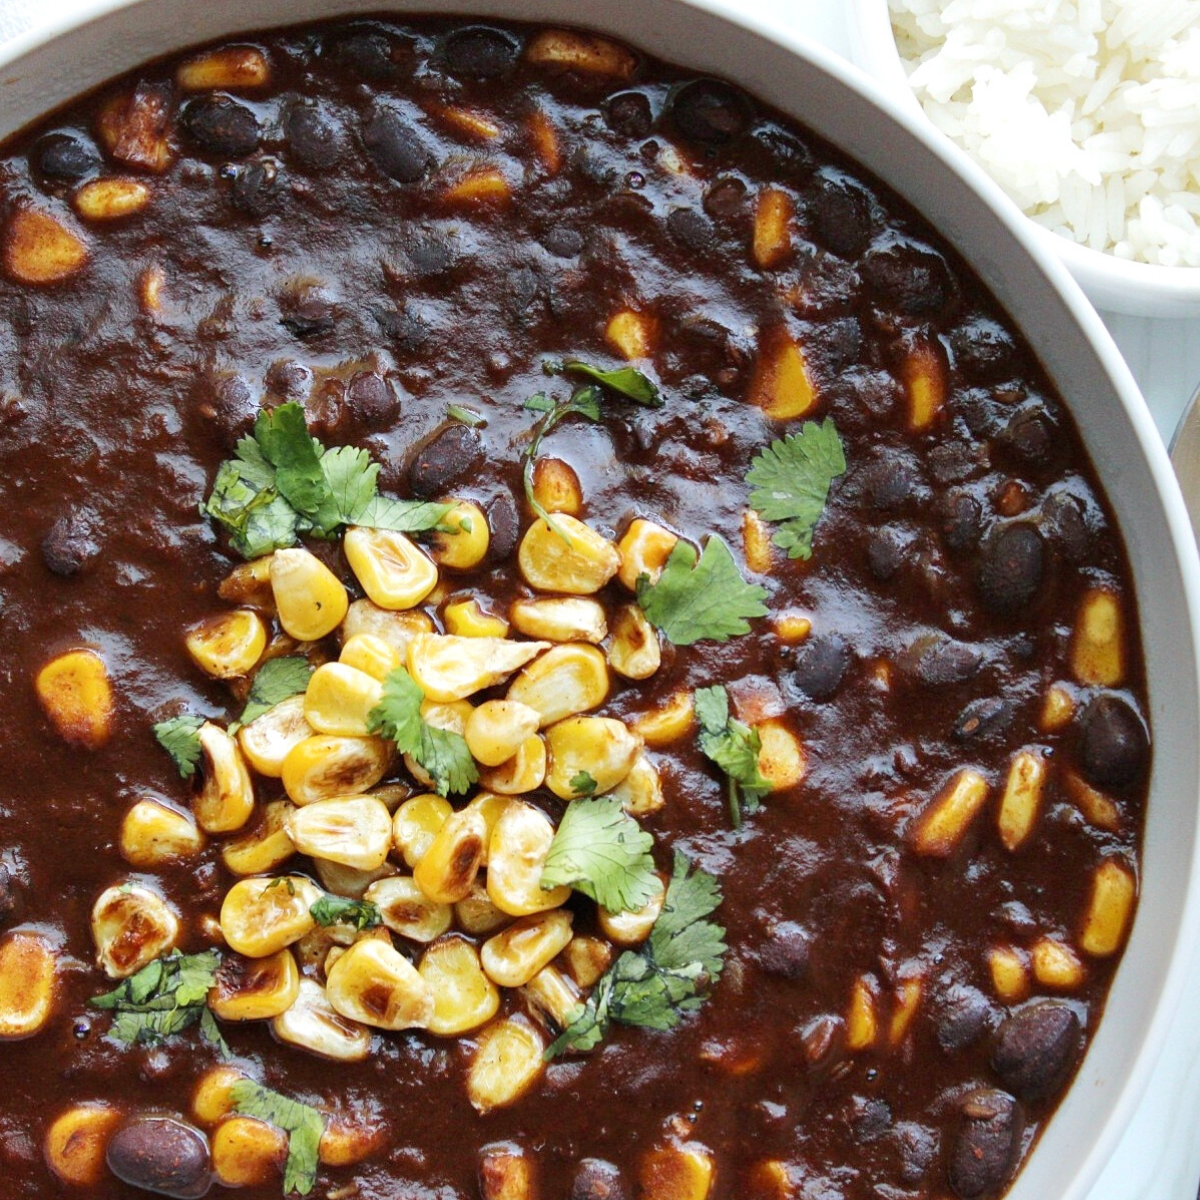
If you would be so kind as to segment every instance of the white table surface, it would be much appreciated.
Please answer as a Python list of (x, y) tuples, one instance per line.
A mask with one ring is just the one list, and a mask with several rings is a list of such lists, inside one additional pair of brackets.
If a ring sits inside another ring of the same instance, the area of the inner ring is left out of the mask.
[[(1195, 956), (1182, 1008), (1142, 1105), (1093, 1191), (1089, 1200), (1196, 1200), (1200, 1168), (1200, 1023), (1192, 1018), (1190, 996), (1200, 996), (1200, 956)], [(1200, 320), (1155, 320), (1101, 313), (1141, 388), (1164, 441), (1169, 439), (1188, 399), (1200, 384)], [(837, 0), (742, 0), (744, 10), (794, 30), (798, 29), (836, 51), (849, 56), (848, 36), (843, 7)], [(81, 0), (0, 0), (0, 42), (79, 7)]]

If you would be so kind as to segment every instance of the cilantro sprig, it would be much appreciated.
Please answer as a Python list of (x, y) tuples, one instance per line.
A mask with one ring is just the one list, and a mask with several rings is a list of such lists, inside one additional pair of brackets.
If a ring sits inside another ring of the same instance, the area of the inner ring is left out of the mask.
[(270, 659), (262, 665), (254, 676), (244, 709), (237, 721), (230, 728), (231, 734), (239, 727), (250, 723), (280, 703), (305, 691), (314, 669), (309, 660), (302, 656), (294, 655)]
[(724, 687), (719, 685), (695, 690), (694, 695), (695, 714), (700, 727), (699, 744), (702, 752), (727, 775), (727, 791), (731, 820), (735, 830), (741, 826), (743, 803), (746, 811), (755, 812), (761, 799), (770, 789), (770, 783), (762, 776), (758, 763), (762, 742), (757, 731), (731, 716), (728, 695)]
[(205, 722), (204, 718), (188, 714), (183, 714), (158, 723), (153, 726), (154, 736), (171, 757), (183, 779), (190, 779), (197, 770), (202, 754), (199, 732)]
[(383, 922), (382, 915), (377, 905), (370, 901), (352, 899), (327, 893), (310, 906), (310, 913), (317, 925), (324, 927), (341, 924), (349, 925), (360, 932), (380, 926)]
[(568, 360), (561, 363), (543, 363), (546, 374), (581, 376), (643, 406), (660, 409), (665, 402), (656, 384), (640, 370), (631, 366), (607, 370), (579, 360)]
[(242, 1079), (235, 1082), (230, 1090), (234, 1114), (255, 1118), (274, 1126), (288, 1135), (288, 1149), (284, 1169), (283, 1190), (285, 1194), (309, 1195), (315, 1185), (319, 1158), (319, 1144), (326, 1125), (326, 1117), (320, 1111), (251, 1080)]
[(597, 983), (585, 1003), (576, 1007), (560, 1037), (545, 1051), (547, 1060), (569, 1050), (590, 1051), (605, 1037), (613, 1022), (662, 1030), (674, 1028), (687, 1014), (699, 1009), (721, 974), (726, 946), (722, 927), (706, 919), (721, 904), (721, 890), (714, 876), (693, 867), (685, 856), (677, 852), (663, 907), (646, 942), (637, 949), (624, 951)]

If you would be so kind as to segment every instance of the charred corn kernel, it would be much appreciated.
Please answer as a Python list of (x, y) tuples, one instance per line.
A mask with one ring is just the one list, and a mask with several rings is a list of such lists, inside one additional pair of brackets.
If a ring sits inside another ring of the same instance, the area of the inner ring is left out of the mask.
[(518, 631), (530, 637), (540, 638), (550, 642), (576, 642), (600, 643), (607, 635), (607, 621), (603, 607), (591, 598), (571, 597), (567, 598), (524, 599), (515, 601), (510, 608), (511, 621)]
[(462, 931), (472, 936), (481, 936), (493, 933), (511, 921), (512, 918), (494, 905), (489, 897), (485, 883), (476, 881), (467, 896), (455, 904), (453, 909), (455, 922)]
[(310, 911), (312, 905), (321, 898), (321, 891), (307, 878), (295, 874), (271, 878), (242, 879), (235, 883), (225, 895), (220, 914), (221, 931), (229, 947), (238, 953), (254, 958), (265, 958), (292, 944), (310, 931), (315, 923)]
[(344, 925), (340, 927), (332, 926), (323, 931), (329, 936), (331, 942), (325, 954), (323, 965), (323, 971), (327, 981), (330, 972), (334, 966), (350, 947), (364, 941), (377, 942), (390, 949), (395, 947), (387, 927), (380, 926), (363, 932), (356, 932), (349, 926)]
[(501, 169), (492, 165), (484, 165), (468, 170), (442, 193), (444, 201), (471, 205), (508, 203), (512, 196), (512, 188)]
[(122, 823), (119, 838), (119, 847), (122, 857), (134, 867), (150, 868), (192, 858), (203, 850), (206, 840), (190, 817), (158, 801), (146, 798), (138, 801), (129, 809)]
[(354, 899), (362, 899), (368, 887), (379, 880), (392, 877), (398, 874), (398, 869), (390, 861), (371, 871), (364, 871), (324, 859), (316, 859), (313, 864), (322, 886), (325, 890), (334, 894)]
[(43, 1145), (45, 1162), (60, 1180), (74, 1186), (96, 1186), (106, 1173), (106, 1148), (109, 1139), (121, 1122), (122, 1114), (111, 1105), (101, 1102), (75, 1104), (56, 1118), (47, 1131)]
[(475, 1109), (481, 1113), (512, 1104), (526, 1092), (543, 1072), (544, 1041), (535, 1027), (520, 1015), (491, 1023), (478, 1036), (476, 1052), (469, 1068), (467, 1083), (468, 1098)]
[(274, 612), (274, 599), (270, 581), (270, 554), (235, 566), (218, 587), (218, 596), (228, 602)]
[(521, 541), (518, 552), (518, 563), (524, 580), (537, 591), (587, 595), (598, 592), (616, 573), (620, 565), (619, 554), (614, 544), (571, 515), (560, 513), (553, 518), (555, 529), (539, 518), (531, 524)]
[(1034, 976), (1043, 987), (1065, 991), (1073, 990), (1082, 984), (1086, 973), (1084, 965), (1071, 947), (1058, 939), (1045, 937), (1038, 940), (1031, 949), (1030, 958)]
[(284, 949), (264, 958), (247, 958), (237, 955), (224, 954), (214, 987), (209, 991), (208, 1006), (218, 1018), (231, 1021), (271, 1019), (286, 1011), (295, 1001), (299, 992), (300, 977), (295, 960), (290, 950)]
[(1071, 645), (1071, 666), (1077, 681), (1086, 684), (1111, 687), (1121, 683), (1125, 675), (1124, 622), (1119, 600), (1112, 591), (1102, 588), (1092, 588), (1084, 594), (1077, 617)]
[(747, 567), (752, 573), (769, 574), (772, 570), (774, 562), (774, 552), (772, 548), (772, 530), (753, 509), (748, 509), (743, 512), (742, 523), (743, 550)]
[(552, 123), (543, 110), (537, 109), (529, 116), (529, 129), (534, 150), (545, 171), (550, 175), (554, 175), (560, 170), (562, 163), (562, 154), (558, 135)]
[(428, 850), (438, 832), (453, 812), (452, 806), (444, 797), (431, 793), (423, 793), (404, 802), (395, 812), (392, 822), (393, 844), (411, 870)]
[(211, 1161), (214, 1180), (223, 1187), (232, 1188), (264, 1186), (277, 1180), (282, 1171), (288, 1148), (288, 1135), (272, 1125), (246, 1116), (229, 1116), (218, 1125), (211, 1138)]
[(659, 772), (654, 764), (644, 752), (638, 754), (627, 776), (608, 792), (609, 797), (620, 800), (625, 812), (632, 816), (640, 818), (658, 811), (666, 804)]
[(654, 522), (638, 517), (632, 522), (617, 544), (620, 561), (618, 576), (621, 583), (631, 591), (636, 591), (638, 579), (645, 574), (653, 584), (661, 575), (665, 564), (678, 540), (678, 536)]
[(282, 775), (284, 763), (292, 749), (313, 734), (314, 730), (305, 717), (305, 696), (296, 695), (282, 701), (238, 730), (237, 739), (244, 758), (255, 771), (269, 778), (278, 778)]
[(480, 966), (480, 954), (470, 942), (457, 936), (450, 936), (429, 946), (422, 957), (418, 969), (434, 997), (433, 1014), (426, 1025), (430, 1032), (440, 1036), (457, 1036), (484, 1025), (499, 1011), (500, 993)]
[(498, 766), (512, 758), (526, 741), (538, 731), (540, 724), (539, 712), (527, 705), (513, 700), (489, 700), (473, 710), (465, 725), (464, 735), (472, 755), (483, 766)]
[(582, 1003), (582, 994), (572, 980), (552, 965), (547, 965), (535, 974), (521, 989), (520, 994), (531, 1016), (554, 1034), (566, 1027), (574, 1010)]
[(128, 884), (107, 888), (95, 901), (91, 913), (91, 929), (97, 952), (97, 963), (111, 979), (120, 979), (132, 975), (153, 960), (173, 948), (179, 934), (179, 921), (175, 913), (159, 895), (141, 886)]
[(1049, 732), (1057, 731), (1065, 727), (1073, 717), (1075, 709), (1074, 699), (1068, 688), (1061, 684), (1055, 684), (1047, 691), (1043, 704), (1039, 725), (1042, 730)]
[(480, 1151), (479, 1170), (479, 1183), (481, 1200), (535, 1200), (535, 1181), (533, 1165), (520, 1146), (513, 1143), (504, 1143), (485, 1147)]
[(1038, 817), (1047, 773), (1045, 759), (1033, 750), (1022, 750), (1015, 755), (1011, 761), (998, 814), (998, 830), (1002, 844), (1010, 851), (1016, 850), (1027, 839)]
[(778, 420), (792, 420), (806, 415), (815, 406), (817, 395), (803, 354), (797, 343), (785, 332), (780, 332), (761, 350), (754, 369), (749, 387), (749, 401), (761, 409), (769, 416)]
[(803, 779), (806, 771), (806, 755), (798, 738), (781, 720), (774, 719), (761, 722), (755, 726), (761, 741), (758, 763), (759, 772), (770, 784), (773, 792), (797, 786)]
[(1093, 871), (1091, 891), (1079, 941), (1081, 950), (1094, 957), (1109, 957), (1123, 946), (1132, 912), (1137, 885), (1133, 874), (1128, 867), (1114, 859), (1106, 859)]
[(330, 1166), (349, 1166), (362, 1161), (381, 1149), (385, 1139), (385, 1129), (381, 1122), (365, 1120), (362, 1115), (357, 1113), (350, 1116), (331, 1115), (328, 1119), (318, 1145), (318, 1155), (321, 1163)]
[(297, 997), (291, 1006), (273, 1018), (271, 1028), (278, 1040), (323, 1058), (345, 1062), (362, 1061), (370, 1052), (371, 1033), (366, 1026), (343, 1017), (330, 1004), (324, 988), (315, 979), (303, 978), (299, 982)]
[(434, 995), (429, 986), (407, 959), (393, 947), (378, 940), (364, 940), (354, 943), (328, 970), (326, 990), (331, 1005), (342, 1016), (369, 1026), (393, 1031), (414, 1027), (426, 1027), (434, 1011)]
[(571, 977), (580, 988), (585, 989), (592, 988), (612, 963), (614, 952), (610, 944), (600, 939), (586, 936), (576, 936), (563, 951), (563, 961)]
[(987, 800), (988, 792), (987, 782), (978, 772), (971, 769), (963, 769), (953, 776), (918, 818), (911, 836), (912, 844), (918, 853), (934, 856), (945, 857), (952, 853)]
[(367, 871), (380, 867), (386, 859), (392, 843), (392, 816), (381, 800), (368, 795), (323, 800), (292, 810), (286, 815), (284, 825), (295, 848), (301, 853)]
[(413, 878), (426, 897), (439, 904), (450, 905), (468, 896), (479, 869), (488, 827), (480, 811), (467, 808), (451, 814), (441, 826), (414, 867)]
[(708, 1150), (697, 1143), (682, 1142), (668, 1145), (649, 1151), (641, 1160), (638, 1173), (640, 1191), (643, 1196), (655, 1200), (705, 1200), (711, 1189), (715, 1171), (713, 1159)]
[(26, 207), (17, 207), (10, 215), (2, 236), (2, 260), (5, 273), (17, 283), (34, 285), (56, 283), (73, 276), (85, 266), (89, 257), (88, 247), (83, 238), (50, 213)]
[(537, 789), (545, 781), (547, 769), (547, 749), (543, 739), (535, 734), (524, 741), (513, 756), (498, 767), (485, 768), (480, 771), (480, 784), (486, 788), (505, 796), (522, 795)]
[(539, 885), (545, 860), (554, 835), (554, 827), (541, 811), (522, 801), (512, 800), (496, 822), (490, 842), (487, 881), (488, 896), (498, 909), (512, 916), (526, 916), (562, 906), (570, 894), (570, 887), (561, 887), (545, 890)]
[(564, 718), (598, 707), (607, 697), (609, 690), (609, 675), (604, 655), (596, 648), (585, 644), (571, 643), (553, 647), (523, 670), (510, 685), (506, 698), (532, 708), (540, 714), (540, 722), (542, 729)]
[(319, 733), (338, 736), (365, 737), (368, 733), (369, 715), (382, 699), (383, 691), (381, 682), (373, 676), (354, 667), (339, 662), (324, 664), (315, 670), (309, 680), (304, 700), (304, 715), (309, 725)]
[(353, 601), (341, 626), (340, 634), (343, 644), (358, 634), (370, 634), (381, 639), (400, 655), (402, 661), (406, 660), (408, 645), (415, 634), (434, 632), (433, 620), (426, 613), (419, 611), (395, 611), (380, 606), (366, 598)]
[(39, 1032), (49, 1018), (54, 1003), (57, 968), (57, 956), (48, 943), (36, 934), (16, 930), (0, 941), (0, 1040), (15, 1040), (29, 1037)]
[(617, 354), (629, 361), (639, 361), (651, 358), (657, 339), (658, 323), (651, 315), (627, 309), (618, 312), (611, 317), (605, 328), (605, 340)]
[(917, 975), (900, 981), (896, 989), (895, 1002), (888, 1028), (888, 1041), (891, 1046), (898, 1046), (904, 1042), (921, 1003), (924, 988), (922, 979)]
[(247, 823), (254, 809), (254, 791), (250, 775), (238, 744), (225, 730), (208, 721), (197, 732), (201, 748), (202, 783), (191, 804), (199, 827), (207, 833), (224, 833), (237, 831)]
[(442, 616), (447, 632), (452, 635), (466, 637), (486, 637), (503, 638), (507, 636), (509, 629), (508, 621), (489, 612), (484, 611), (478, 599), (470, 598), (450, 603), (443, 609)]
[(874, 1045), (878, 1034), (877, 998), (875, 985), (870, 976), (859, 976), (852, 985), (846, 1020), (846, 1046), (851, 1051), (863, 1050)]
[(597, 922), (600, 930), (609, 941), (621, 947), (639, 945), (647, 939), (662, 909), (665, 898), (665, 886), (661, 881), (658, 890), (642, 908), (630, 911), (615, 913), (599, 905), (597, 911)]
[(1063, 773), (1068, 794), (1089, 822), (1094, 826), (1109, 832), (1118, 832), (1122, 823), (1121, 810), (1113, 799), (1091, 786), (1073, 771), (1068, 769)]
[(491, 837), (497, 821), (509, 802), (509, 796), (480, 789), (466, 807), (480, 814), (484, 820), (486, 831), (481, 864), (487, 867)]
[(174, 158), (173, 147), (167, 132), (171, 119), (169, 86), (164, 84), (146, 84), (142, 83), (129, 92), (114, 95), (101, 106), (95, 122), (97, 135), (108, 155), (118, 162), (156, 173), (162, 173), (168, 169)]
[(263, 806), (261, 820), (254, 828), (221, 845), (221, 859), (231, 873), (240, 876), (263, 874), (274, 870), (287, 861), (296, 851), (286, 828), (286, 819), (293, 806), (285, 801), (274, 801)]
[(144, 183), (135, 179), (111, 177), (94, 180), (80, 187), (74, 197), (74, 207), (81, 217), (93, 221), (110, 221), (133, 215), (145, 208), (151, 197), (150, 188)]
[(205, 620), (191, 627), (186, 637), (186, 646), (194, 662), (209, 675), (221, 679), (231, 679), (248, 674), (260, 660), (267, 644), (267, 630), (257, 613), (249, 609), (237, 609)]
[(57, 656), (40, 669), (35, 679), (35, 689), (42, 708), (59, 735), (68, 743), (94, 750), (105, 745), (111, 735), (113, 715), (113, 695), (105, 663), (95, 651), (79, 649)]
[(350, 637), (344, 642), (339, 657), (339, 663), (356, 670), (382, 682), (393, 670), (404, 665), (405, 658), (388, 642), (374, 634), (362, 633)]
[(299, 742), (290, 750), (284, 760), (281, 775), (283, 785), (290, 799), (299, 806), (341, 795), (361, 793), (376, 785), (389, 768), (393, 751), (382, 739), (315, 735)]
[(572, 800), (579, 794), (572, 782), (583, 772), (595, 782), (595, 794), (602, 794), (618, 784), (628, 775), (642, 748), (642, 739), (618, 719), (586, 716), (575, 716), (563, 720), (550, 727), (546, 735), (550, 763), (544, 784), (561, 799)]
[(469, 570), (479, 565), (486, 556), (490, 543), (490, 530), (486, 515), (478, 504), (467, 500), (457, 500), (441, 523), (446, 528), (435, 531), (432, 538), (432, 556), (438, 566), (454, 570)]
[(1013, 947), (999, 946), (990, 950), (988, 963), (994, 991), (1001, 1000), (1010, 1003), (1024, 999), (1029, 990), (1029, 973), (1027, 964), (1022, 954)]
[(668, 746), (689, 733), (694, 725), (694, 703), (691, 691), (685, 690), (676, 693), (665, 701), (659, 708), (636, 718), (630, 723), (633, 731), (641, 736), (646, 745), (657, 747)]
[(329, 568), (303, 547), (276, 550), (271, 557), (269, 570), (273, 596), (280, 624), (290, 636), (304, 642), (321, 640), (339, 626), (347, 613), (349, 602), (345, 587)]
[(637, 680), (647, 679), (656, 673), (661, 664), (661, 648), (657, 632), (647, 619), (638, 604), (627, 604), (618, 609), (613, 622), (612, 638), (607, 655), (609, 665), (619, 674), (626, 678)]
[(626, 47), (595, 35), (574, 31), (552, 29), (541, 32), (529, 43), (525, 51), (525, 57), (528, 62), (594, 75), (625, 79), (631, 76), (637, 65), (636, 56)]
[(429, 700), (445, 703), (463, 699), (482, 689), (498, 684), (548, 647), (547, 642), (517, 642), (502, 638), (458, 637), (453, 635), (419, 634), (410, 643), (408, 654), (408, 670)]
[(201, 1125), (213, 1126), (232, 1111), (234, 1103), (231, 1093), (234, 1084), (247, 1077), (242, 1071), (229, 1065), (219, 1065), (208, 1069), (201, 1077), (193, 1090), (191, 1098), (191, 1114)]
[(573, 468), (563, 460), (549, 456), (537, 458), (533, 468), (532, 479), (534, 498), (546, 511), (553, 513), (564, 513), (574, 517), (580, 517), (583, 507), (582, 488), (577, 474)]
[(810, 635), (812, 627), (811, 620), (803, 614), (794, 610), (788, 610), (777, 614), (773, 619), (772, 623), (777, 636), (783, 641), (789, 643), (803, 642)]
[(448, 930), (452, 924), (453, 912), (449, 904), (434, 901), (427, 897), (415, 879), (401, 876), (393, 876), (372, 883), (365, 891), (364, 898), (378, 906), (385, 927), (411, 941), (426, 943), (434, 941)]
[(945, 403), (947, 392), (947, 371), (944, 356), (934, 342), (921, 340), (916, 343), (900, 368), (900, 375), (907, 404), (909, 428), (914, 431), (926, 430), (939, 415)]
[(247, 46), (230, 46), (211, 50), (182, 64), (177, 68), (176, 82), (183, 91), (198, 91), (214, 89), (230, 90), (251, 89), (265, 86), (270, 80), (270, 67), (261, 50)]
[(501, 127), (493, 118), (478, 110), (460, 105), (449, 105), (436, 108), (437, 115), (446, 123), (458, 131), (471, 137), (490, 140), (499, 136), (502, 131)]
[(572, 914), (562, 909), (521, 918), (485, 942), (480, 951), (480, 961), (488, 977), (498, 985), (513, 988), (523, 986), (565, 948), (572, 938)]
[(775, 188), (765, 188), (759, 195), (756, 202), (754, 217), (752, 249), (754, 262), (760, 269), (770, 269), (779, 265), (790, 255), (792, 247), (790, 224), (793, 213), (793, 204), (787, 193)]

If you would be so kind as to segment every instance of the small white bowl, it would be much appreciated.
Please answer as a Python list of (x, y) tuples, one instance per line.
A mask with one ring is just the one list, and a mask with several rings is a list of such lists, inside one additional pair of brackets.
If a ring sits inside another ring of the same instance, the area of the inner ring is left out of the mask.
[[(1200, 267), (1170, 267), (1126, 260), (1080, 245), (1031, 221), (1027, 222), (1035, 237), (1063, 262), (1096, 307), (1107, 311), (1147, 317), (1200, 317)], [(888, 0), (847, 0), (847, 13), (853, 61), (881, 87), (887, 90), (900, 106), (933, 128), (909, 84), (892, 29)]]

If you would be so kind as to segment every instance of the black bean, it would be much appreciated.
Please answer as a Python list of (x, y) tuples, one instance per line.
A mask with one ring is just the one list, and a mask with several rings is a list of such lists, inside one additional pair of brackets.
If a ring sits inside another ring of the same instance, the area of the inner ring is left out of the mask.
[(851, 1126), (852, 1135), (857, 1142), (862, 1143), (876, 1141), (888, 1131), (892, 1123), (893, 1117), (889, 1105), (882, 1099), (875, 1097), (854, 1097), (852, 1101)]
[(957, 717), (953, 733), (957, 741), (981, 741), (1005, 733), (1015, 714), (1015, 706), (1012, 701), (996, 697), (983, 697), (970, 702)]
[(1094, 538), (1087, 511), (1078, 497), (1062, 489), (1049, 494), (1042, 506), (1042, 527), (1072, 563), (1079, 563), (1087, 556)]
[(74, 510), (59, 517), (53, 524), (43, 539), (40, 547), (43, 560), (47, 568), (54, 574), (64, 578), (75, 576), (92, 565), (100, 554), (100, 546), (94, 536), (92, 519), (88, 513), (78, 510)]
[(856, 317), (830, 317), (823, 321), (813, 330), (812, 337), (813, 343), (820, 348), (824, 368), (830, 372), (840, 372), (853, 365), (862, 358), (863, 338), (861, 325)]
[(757, 962), (767, 973), (791, 980), (800, 980), (808, 974), (811, 938), (803, 927), (793, 921), (778, 921), (769, 926), (756, 954)]
[(704, 194), (703, 205), (706, 212), (715, 219), (730, 221), (739, 219), (743, 215), (747, 200), (747, 189), (745, 183), (735, 176), (717, 178)]
[(940, 638), (920, 652), (916, 664), (916, 675), (921, 682), (930, 686), (942, 686), (964, 682), (974, 676), (983, 665), (983, 654), (978, 648), (956, 640)]
[(982, 550), (976, 581), (984, 607), (998, 615), (1012, 615), (1029, 603), (1037, 593), (1043, 577), (1045, 555), (1042, 538), (1034, 527), (1027, 523), (1015, 523), (1007, 526), (987, 539)]
[(508, 72), (516, 62), (520, 49), (519, 44), (506, 33), (486, 26), (473, 26), (453, 31), (447, 38), (443, 48), (443, 55), (447, 69), (455, 76), (476, 79), (489, 79), (498, 77)]
[(999, 432), (998, 439), (1020, 462), (1036, 466), (1047, 462), (1052, 454), (1055, 438), (1055, 427), (1039, 404), (1018, 410)]
[(851, 662), (851, 651), (844, 638), (835, 633), (813, 635), (803, 642), (796, 652), (792, 677), (795, 686), (811, 700), (822, 702), (832, 698), (840, 686)]
[(414, 236), (406, 245), (405, 249), (412, 273), (419, 279), (428, 279), (438, 277), (452, 269), (455, 263), (455, 255), (452, 247), (445, 239), (434, 234)]
[(272, 364), (267, 373), (266, 381), (268, 392), (287, 400), (304, 400), (311, 389), (313, 375), (311, 370), (303, 364), (292, 360), (283, 360)]
[(966, 984), (956, 983), (947, 988), (940, 998), (936, 1008), (937, 1018), (937, 1041), (942, 1050), (951, 1054), (956, 1053), (972, 1043), (982, 1034), (992, 1015), (992, 1006), (985, 994), (976, 988)]
[(520, 266), (508, 272), (502, 303), (504, 310), (516, 324), (526, 324), (529, 319), (529, 312), (542, 289), (541, 279), (533, 268), (526, 266)]
[(290, 106), (284, 119), (283, 129), (290, 151), (300, 163), (313, 170), (323, 170), (333, 166), (340, 154), (340, 129), (334, 121), (313, 103), (300, 101)]
[(304, 340), (316, 338), (332, 332), (336, 318), (336, 303), (328, 288), (318, 280), (298, 279), (286, 285), (279, 299), (280, 321), (294, 337)]
[(954, 439), (941, 443), (930, 450), (927, 461), (930, 473), (935, 481), (943, 484), (961, 482), (988, 466), (986, 450), (982, 445), (965, 440)]
[(410, 485), (417, 494), (431, 497), (445, 492), (448, 488), (464, 479), (478, 467), (483, 457), (482, 440), (478, 431), (459, 423), (447, 426), (437, 433), (420, 448), (412, 459), (408, 471)]
[(649, 133), (653, 123), (653, 114), (649, 98), (640, 92), (628, 91), (615, 94), (607, 99), (602, 107), (606, 123), (612, 131), (626, 137), (637, 139), (643, 138)]
[(972, 1200), (998, 1191), (1007, 1182), (1015, 1162), (1024, 1125), (1023, 1112), (1011, 1095), (995, 1089), (980, 1089), (967, 1095), (961, 1103), (960, 1122), (951, 1147), (948, 1168), (948, 1182), (954, 1193), (963, 1200)]
[(257, 118), (251, 109), (228, 96), (214, 95), (191, 100), (184, 108), (181, 115), (181, 123), (188, 136), (202, 148), (214, 154), (235, 158), (245, 157), (257, 149), (260, 137), (260, 128)]
[(378, 307), (373, 310), (372, 315), (381, 330), (399, 350), (410, 353), (419, 350), (427, 341), (430, 335), (429, 329), (422, 317), (409, 306), (405, 304), (402, 308), (388, 307)]
[(703, 252), (711, 246), (714, 233), (712, 222), (702, 213), (692, 208), (676, 208), (669, 213), (666, 220), (667, 231), (674, 241), (693, 252)]
[(948, 266), (942, 255), (928, 245), (904, 237), (893, 237), (869, 250), (863, 260), (861, 269), (865, 278), (885, 304), (908, 316), (927, 316), (937, 314), (947, 307), (954, 295), (954, 282)]
[(1149, 747), (1149, 740), (1144, 723), (1131, 706), (1115, 695), (1102, 695), (1089, 702), (1078, 718), (1078, 753), (1082, 772), (1089, 782), (1099, 787), (1123, 787), (1136, 781), (1145, 769)]
[(1001, 325), (988, 317), (976, 316), (956, 327), (949, 336), (956, 370), (969, 382), (992, 382), (1012, 372), (1017, 347), (1010, 333)]
[(896, 1123), (892, 1135), (900, 1155), (899, 1178), (901, 1183), (908, 1187), (916, 1187), (927, 1174), (937, 1152), (938, 1142), (936, 1133), (930, 1128), (910, 1121)]
[(273, 160), (264, 159), (246, 164), (238, 172), (233, 182), (231, 194), (233, 205), (239, 210), (253, 217), (262, 217), (273, 207), (276, 199), (276, 188), (278, 169)]
[(603, 1159), (589, 1158), (579, 1161), (568, 1195), (568, 1200), (629, 1200), (629, 1192), (617, 1167)]
[(584, 247), (584, 238), (578, 231), (567, 226), (555, 226), (546, 232), (542, 239), (542, 245), (551, 253), (560, 258), (569, 259), (576, 257)]
[(340, 37), (329, 47), (328, 52), (338, 65), (354, 76), (362, 79), (380, 82), (394, 78), (398, 73), (396, 58), (396, 45), (393, 39), (381, 31), (358, 29)]
[(191, 1126), (168, 1117), (139, 1117), (129, 1122), (112, 1137), (107, 1147), (106, 1158), (109, 1168), (117, 1178), (134, 1187), (181, 1200), (193, 1200), (204, 1195), (212, 1185), (208, 1142), (203, 1133)]
[(212, 398), (204, 412), (217, 422), (223, 434), (223, 439), (227, 445), (233, 446), (238, 439), (249, 432), (259, 409), (259, 401), (244, 378), (235, 375), (226, 377), (217, 382), (212, 393)]
[(357, 373), (349, 380), (346, 390), (346, 400), (355, 417), (363, 424), (369, 426), (389, 426), (399, 414), (400, 400), (393, 385), (375, 372), (364, 371)]
[(865, 465), (861, 473), (861, 481), (872, 506), (880, 511), (892, 511), (901, 507), (915, 491), (918, 481), (917, 468), (911, 460), (900, 453), (884, 450)]
[(950, 549), (959, 551), (970, 549), (978, 544), (982, 531), (982, 509), (978, 501), (965, 492), (954, 491), (944, 494), (939, 504), (939, 523), (944, 540)]
[(434, 166), (434, 156), (413, 127), (391, 108), (380, 106), (365, 126), (363, 134), (364, 143), (372, 160), (381, 172), (400, 183), (416, 183)]
[(895, 576), (903, 562), (906, 552), (911, 546), (912, 538), (907, 532), (895, 525), (888, 525), (872, 531), (868, 539), (867, 548), (868, 565), (874, 577), (881, 582), (886, 582)]
[(809, 215), (813, 237), (822, 247), (843, 258), (856, 258), (864, 252), (872, 235), (871, 196), (863, 186), (838, 170), (820, 171), (815, 178), (809, 206)]
[(504, 562), (510, 557), (516, 548), (520, 534), (520, 513), (516, 502), (511, 492), (501, 492), (485, 506), (491, 535), (488, 550), (488, 560), (495, 562)]
[(74, 133), (51, 133), (38, 140), (31, 153), (34, 165), (44, 176), (76, 182), (99, 169), (101, 161), (99, 152), (91, 142)]
[(766, 125), (755, 129), (753, 137), (765, 147), (777, 165), (793, 175), (808, 175), (814, 170), (815, 161), (809, 149), (793, 135), (773, 125)]
[(716, 146), (728, 144), (745, 132), (752, 118), (751, 106), (745, 95), (725, 82), (713, 79), (698, 79), (683, 85), (674, 95), (671, 106), (671, 116), (677, 128), (686, 139), (707, 145)]
[(997, 1030), (991, 1062), (1002, 1082), (1020, 1099), (1030, 1101), (1049, 1096), (1058, 1089), (1076, 1060), (1082, 1043), (1082, 1025), (1075, 1011), (1062, 1001), (1046, 1000), (1026, 1006), (1007, 1018)]

